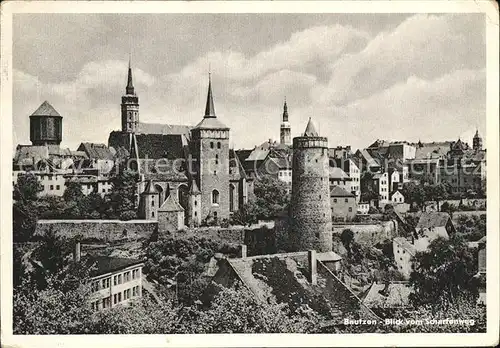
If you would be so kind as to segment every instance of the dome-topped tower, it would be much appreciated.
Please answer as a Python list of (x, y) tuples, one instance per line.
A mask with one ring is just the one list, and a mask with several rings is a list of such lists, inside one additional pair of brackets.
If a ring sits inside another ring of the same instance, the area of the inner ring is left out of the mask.
[(312, 120), (310, 118), (303, 136), (293, 138), (292, 196), (291, 201), (290, 247), (294, 251), (302, 251), (312, 249), (320, 252), (332, 251), (332, 223), (330, 203), (328, 142), (326, 137), (320, 136)]
[(62, 140), (62, 116), (45, 100), (40, 106), (30, 117), (30, 139), (33, 145), (37, 146), (44, 145), (59, 145)]

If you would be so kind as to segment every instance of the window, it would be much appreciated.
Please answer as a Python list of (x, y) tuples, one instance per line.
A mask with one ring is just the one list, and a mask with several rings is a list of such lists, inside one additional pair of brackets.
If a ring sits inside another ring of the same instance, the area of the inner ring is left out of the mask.
[(348, 210), (350, 212), (352, 212), (352, 207), (349, 207)]
[(217, 171), (214, 171), (214, 175), (217, 175)]
[(124, 274), (124, 282), (126, 282), (130, 281), (130, 271), (126, 272)]
[(50, 185), (50, 190), (54, 190), (54, 185)]
[(122, 276), (120, 273), (118, 276), (118, 284), (122, 284)]
[(337, 198), (335, 198), (333, 199), (334, 203), (337, 203)]
[(56, 185), (56, 190), (60, 190), (60, 185)]
[(110, 278), (104, 278), (106, 279), (102, 279), (102, 288), (105, 289), (110, 287)]
[(153, 217), (154, 219), (155, 215), (154, 212), (151, 212), (151, 217)]
[(348, 203), (348, 198), (345, 198), (345, 203)]
[(221, 142), (217, 142), (217, 148), (220, 149), (221, 149)]
[(219, 196), (220, 196), (218, 191), (217, 190), (213, 190), (212, 193), (212, 204), (214, 205), (218, 205), (219, 203)]
[(91, 291), (94, 292), (98, 291), (99, 289), (99, 281), (94, 281), (93, 283), (92, 281), (91, 287)]
[(210, 148), (213, 149), (214, 147), (214, 143), (212, 142), (210, 142)]
[(118, 296), (118, 302), (121, 302), (122, 300), (122, 296), (121, 292), (117, 294)]
[(113, 285), (115, 285), (116, 287), (117, 283), (117, 276), (113, 276)]
[(107, 298), (102, 299), (102, 308), (109, 308), (111, 305), (111, 297), (107, 297)]
[(218, 162), (219, 157), (217, 153), (215, 156), (215, 163), (217, 166)]
[(194, 216), (197, 217), (197, 212), (196, 213), (195, 211)]
[(118, 303), (117, 298), (118, 300), (117, 294), (114, 294), (113, 297), (113, 304), (117, 304)]

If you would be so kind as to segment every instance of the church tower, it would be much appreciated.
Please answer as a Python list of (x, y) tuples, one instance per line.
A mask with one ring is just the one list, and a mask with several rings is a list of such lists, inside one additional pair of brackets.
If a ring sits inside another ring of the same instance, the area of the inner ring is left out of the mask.
[(158, 218), (159, 199), (159, 195), (154, 186), (152, 181), (150, 179), (146, 185), (145, 189), (140, 195), (139, 214), (140, 218), (148, 220), (157, 220)]
[(475, 151), (479, 151), (482, 150), (483, 142), (483, 141), (478, 132), (478, 130), (476, 130), (476, 132), (473, 138), (473, 148)]
[(201, 193), (199, 198), (200, 202), (199, 217), (201, 221), (207, 218), (219, 220), (229, 217), (229, 128), (217, 119), (215, 111), (211, 85), (211, 79), (209, 74), (209, 80), (207, 98), (204, 117), (200, 123), (191, 130), (191, 143), (198, 188)]
[(288, 120), (288, 113), (286, 100), (285, 98), (284, 105), (282, 118), (282, 122), (280, 126), (280, 143), (283, 145), (291, 145), (291, 128), (290, 124)]
[(292, 190), (289, 239), (292, 251), (303, 251), (312, 249), (321, 252), (332, 251), (332, 221), (330, 203), (329, 170), (328, 141), (326, 137), (321, 137), (310, 118), (303, 136), (293, 138)]
[(121, 112), (122, 132), (132, 133), (137, 131), (139, 120), (139, 99), (135, 92), (133, 81), (131, 65), (129, 59), (128, 76), (126, 90), (126, 94), (122, 96)]

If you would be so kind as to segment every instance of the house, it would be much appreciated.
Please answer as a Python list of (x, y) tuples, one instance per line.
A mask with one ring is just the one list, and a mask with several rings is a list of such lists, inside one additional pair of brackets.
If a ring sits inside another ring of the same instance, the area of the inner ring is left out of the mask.
[(404, 203), (405, 201), (405, 199), (403, 195), (400, 190), (395, 190), (390, 194), (390, 198), (391, 202), (396, 204), (399, 203)]
[(82, 142), (76, 150), (84, 153), (87, 159), (85, 163), (85, 168), (91, 168), (96, 170), (98, 174), (102, 175), (106, 175), (110, 172), (114, 165), (114, 155), (112, 152), (105, 144), (99, 143)]
[(455, 226), (454, 225), (449, 214), (444, 212), (423, 212), (420, 217), (416, 227), (416, 231), (418, 235), (427, 237), (432, 240), (438, 237), (448, 238), (448, 237), (456, 232)]
[(412, 259), (415, 255), (417, 251), (416, 247), (405, 237), (397, 237), (393, 239), (393, 252), (396, 265), (398, 271), (402, 274), (405, 279), (409, 279), (410, 275), (413, 270), (413, 266)]
[(373, 186), (374, 192), (376, 192), (379, 196), (379, 203), (383, 203), (384, 204), (388, 203), (389, 199), (389, 182), (388, 175), (387, 171), (382, 173), (377, 173), (373, 175)]
[(381, 283), (377, 283), (375, 282), (370, 286), (362, 300), (365, 305), (372, 310), (379, 316), (383, 318), (391, 317), (397, 311), (401, 309), (408, 308), (410, 304), (409, 301), (409, 296), (412, 291), (412, 289), (407, 281), (391, 281), (393, 282)]
[(357, 213), (363, 215), (368, 215), (370, 207), (370, 203), (366, 202), (362, 202), (358, 203)]
[(339, 186), (332, 186), (330, 193), (330, 202), (332, 215), (332, 219), (335, 220), (349, 221), (353, 219), (357, 212), (356, 196)]
[(75, 262), (83, 262), (91, 269), (89, 282), (91, 287), (91, 292), (89, 300), (91, 306), (93, 310), (100, 310), (113, 307), (122, 304), (127, 304), (136, 299), (142, 297), (142, 269), (144, 265), (143, 261), (135, 259), (122, 258), (105, 256), (87, 256), (81, 259), (81, 247), (79, 242), (75, 244), (74, 258)]
[(341, 169), (348, 175), (351, 180), (345, 184), (346, 190), (353, 193), (356, 197), (357, 202), (359, 202), (361, 193), (360, 182), (360, 177), (361, 173), (360, 169), (352, 158), (334, 158), (330, 157), (330, 161), (334, 162), (335, 166)]
[(341, 187), (346, 190), (350, 190), (350, 185), (351, 179), (341, 168), (337, 167), (331, 167), (330, 165), (329, 170), (329, 178), (330, 186), (337, 186)]
[(314, 309), (321, 317), (321, 326), (328, 326), (342, 325), (345, 318), (360, 318), (370, 320), (379, 320), (378, 316), (365, 306), (361, 301), (321, 260), (323, 256), (313, 250), (300, 252), (257, 256), (233, 259), (221, 259), (218, 263), (218, 269), (213, 279), (212, 285), (208, 287), (203, 297), (204, 303), (209, 303), (220, 290), (213, 283), (228, 287), (238, 284), (246, 288), (259, 300), (268, 303), (273, 299), (278, 303), (286, 303), (292, 312), (301, 309)]

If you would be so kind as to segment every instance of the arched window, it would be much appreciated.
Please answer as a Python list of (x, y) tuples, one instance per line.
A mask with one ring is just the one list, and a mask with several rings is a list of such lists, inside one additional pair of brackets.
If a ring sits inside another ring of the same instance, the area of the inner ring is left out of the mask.
[(214, 147), (214, 143), (212, 142), (210, 142), (210, 148), (213, 149)]
[(231, 184), (230, 183), (229, 192), (229, 200), (230, 212), (234, 212), (234, 208), (235, 190), (235, 186)]
[(221, 142), (217, 142), (217, 148), (220, 149), (221, 147)]
[(219, 192), (217, 190), (213, 190), (212, 193), (212, 204), (214, 205), (218, 205), (219, 203)]

